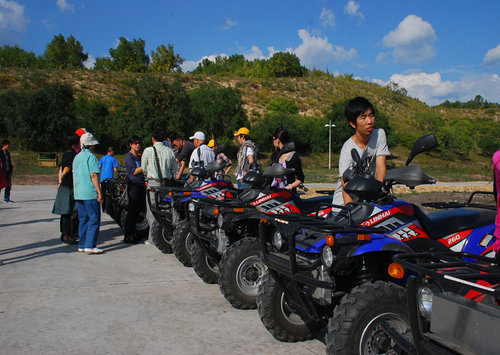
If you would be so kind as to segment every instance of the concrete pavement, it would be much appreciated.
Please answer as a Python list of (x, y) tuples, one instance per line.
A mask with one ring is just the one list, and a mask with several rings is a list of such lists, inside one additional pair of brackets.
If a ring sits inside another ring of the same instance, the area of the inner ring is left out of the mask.
[(325, 346), (322, 339), (293, 344), (279, 342), (272, 337), (261, 323), (256, 310), (238, 310), (231, 307), (221, 294), (217, 285), (205, 285), (191, 268), (183, 267), (173, 255), (164, 255), (151, 245), (127, 245), (122, 243), (122, 230), (104, 213), (98, 246), (106, 251), (101, 255), (76, 254), (76, 246), (59, 243), (59, 217), (51, 214), (56, 186), (14, 186), (12, 193), (13, 204), (0, 204), (0, 259), (5, 264), (0, 267), (0, 354), (179, 354), (213, 354), (217, 353), (246, 354), (324, 354)]

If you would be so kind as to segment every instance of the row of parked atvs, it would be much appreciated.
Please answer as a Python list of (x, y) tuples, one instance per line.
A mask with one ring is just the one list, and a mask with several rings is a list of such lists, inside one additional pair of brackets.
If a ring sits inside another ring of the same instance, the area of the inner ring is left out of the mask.
[[(417, 154), (437, 146), (436, 136), (428, 135), (416, 140), (405, 167), (388, 171), (383, 183), (366, 174), (366, 163), (353, 151), (356, 166), (344, 175), (345, 190), (359, 201), (345, 206), (332, 205), (331, 190), (321, 197), (306, 199), (289, 190), (270, 187), (270, 181), (291, 172), (279, 164), (269, 167), (263, 172), (252, 170), (243, 178), (250, 188), (236, 189), (229, 181), (211, 179), (212, 174), (224, 167), (218, 164), (193, 169), (194, 181), (179, 187), (154, 187), (147, 198), (155, 219), (152, 229), (154, 243), (163, 253), (173, 252), (182, 264), (192, 267), (205, 282), (219, 284), (222, 294), (234, 307), (244, 309), (257, 308), (263, 324), (274, 337), (282, 341), (300, 341), (317, 337), (328, 326), (326, 337), (327, 352), (337, 354), (496, 353), (500, 347), (499, 333), (500, 325), (499, 293), (500, 269), (492, 249), (496, 206), (492, 195), (492, 205), (473, 203), (472, 198), (466, 203), (426, 203), (438, 211), (427, 214), (413, 204), (399, 200), (391, 193), (393, 184), (402, 184), (412, 188), (418, 185), (435, 183), (434, 179), (425, 175), (418, 166), (409, 164)], [(109, 202), (107, 210), (119, 222), (125, 213), (118, 205), (124, 181), (111, 181), (106, 191)], [(148, 233), (142, 218), (137, 225), (137, 233)]]

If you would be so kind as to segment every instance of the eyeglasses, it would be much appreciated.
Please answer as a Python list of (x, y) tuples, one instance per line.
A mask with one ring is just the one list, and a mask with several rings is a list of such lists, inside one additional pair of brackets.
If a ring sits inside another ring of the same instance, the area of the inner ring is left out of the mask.
[(278, 139), (279, 138), (273, 137), (273, 141)]

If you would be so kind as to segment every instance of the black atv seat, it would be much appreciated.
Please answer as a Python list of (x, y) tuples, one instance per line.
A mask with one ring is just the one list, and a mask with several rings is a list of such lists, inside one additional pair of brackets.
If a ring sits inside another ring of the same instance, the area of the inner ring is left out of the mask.
[(438, 211), (426, 214), (418, 207), (414, 205), (415, 212), (424, 229), (431, 239), (438, 239), (449, 235), (455, 232), (467, 230), (494, 223), (496, 215), (496, 212), (488, 209), (472, 208), (460, 208)]
[(322, 204), (326, 206), (322, 208), (327, 208), (326, 205), (331, 205), (333, 197), (332, 195), (328, 195), (322, 196), (312, 198), (304, 199), (298, 198), (294, 198), (296, 204), (302, 214), (307, 214), (315, 212), (318, 210), (318, 205)]

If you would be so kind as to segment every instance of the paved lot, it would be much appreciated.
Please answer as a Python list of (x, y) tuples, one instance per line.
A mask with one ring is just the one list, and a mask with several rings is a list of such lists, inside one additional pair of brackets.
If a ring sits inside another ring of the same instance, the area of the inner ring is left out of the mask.
[(0, 204), (0, 259), (4, 263), (0, 268), (0, 354), (161, 354), (170, 353), (205, 354), (221, 353), (298, 354), (321, 354), (326, 351), (322, 339), (293, 344), (282, 343), (274, 339), (263, 326), (255, 310), (238, 310), (231, 307), (221, 294), (217, 285), (205, 285), (191, 268), (183, 267), (174, 256), (160, 253), (153, 245), (126, 245), (122, 243), (122, 232), (107, 215), (103, 215), (101, 231), (98, 246), (106, 251), (101, 255), (76, 254), (76, 247), (59, 243), (59, 218), (51, 213), (56, 186), (14, 186), (12, 193), (15, 204)]

